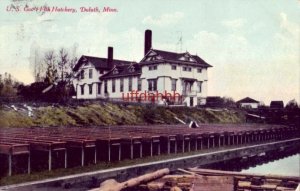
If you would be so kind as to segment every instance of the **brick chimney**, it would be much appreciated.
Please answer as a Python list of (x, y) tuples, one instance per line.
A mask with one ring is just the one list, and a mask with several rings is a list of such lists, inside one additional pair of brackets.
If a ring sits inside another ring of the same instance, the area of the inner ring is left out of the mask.
[(145, 38), (144, 51), (144, 55), (146, 55), (152, 47), (152, 31), (148, 29), (148, 30), (145, 31)]
[(108, 68), (111, 68), (109, 69), (113, 68), (113, 47), (108, 47), (107, 63)]

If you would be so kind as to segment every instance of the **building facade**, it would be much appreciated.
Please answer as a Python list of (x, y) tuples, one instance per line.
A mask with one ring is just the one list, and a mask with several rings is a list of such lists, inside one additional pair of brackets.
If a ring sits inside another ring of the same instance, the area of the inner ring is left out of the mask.
[(253, 99), (249, 97), (247, 97), (242, 99), (238, 101), (237, 102), (238, 106), (242, 108), (253, 109), (257, 109), (259, 105), (259, 101)]
[(207, 73), (207, 69), (212, 66), (208, 64), (197, 55), (192, 55), (188, 52), (180, 53), (169, 52), (152, 48), (152, 32), (146, 29), (145, 36), (145, 53), (144, 57), (139, 63), (122, 60), (117, 60), (113, 59), (113, 50), (110, 46), (108, 49), (108, 58), (103, 58), (91, 57), (83, 55), (75, 66), (74, 70), (76, 77), (73, 82), (76, 92), (76, 99), (88, 99), (107, 98), (113, 100), (144, 102), (152, 102), (164, 104), (183, 104), (189, 106), (204, 105), (207, 94), (207, 84), (208, 80)]

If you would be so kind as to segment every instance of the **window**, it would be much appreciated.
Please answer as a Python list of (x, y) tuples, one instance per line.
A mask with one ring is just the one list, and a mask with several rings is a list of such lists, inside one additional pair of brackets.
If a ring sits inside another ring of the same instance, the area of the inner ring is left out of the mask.
[(81, 90), (81, 95), (84, 95), (84, 85), (82, 85), (80, 86)]
[(113, 74), (118, 74), (119, 73), (118, 69), (115, 69), (113, 72)]
[(189, 61), (189, 55), (187, 54), (184, 55), (184, 60), (187, 61)]
[(115, 86), (116, 82), (115, 84), (115, 79), (112, 79), (112, 92), (115, 92)]
[(198, 73), (201, 73), (202, 71), (201, 67), (200, 69), (199, 67), (197, 70)]
[(89, 69), (89, 79), (92, 79), (93, 77), (93, 69)]
[(104, 81), (104, 93), (108, 93), (107, 85), (107, 81)]
[(197, 82), (198, 90), (199, 93), (203, 92), (202, 91), (202, 81), (198, 81), (200, 82)]
[(153, 66), (150, 66), (148, 67), (149, 71), (153, 70), (157, 70), (157, 65)]
[(132, 77), (129, 77), (128, 82), (128, 91), (132, 91)]
[(97, 93), (100, 94), (101, 94), (101, 87), (102, 83), (98, 83)]
[(177, 68), (177, 66), (176, 65), (172, 65), (171, 68), (172, 70), (176, 70)]
[(172, 79), (171, 90), (172, 91), (176, 91), (176, 84), (177, 80), (176, 79)]
[(138, 78), (137, 90), (140, 91), (141, 91), (142, 85), (142, 79), (140, 78)]
[(120, 92), (123, 92), (124, 90), (124, 79), (122, 77), (120, 80)]
[(183, 71), (189, 71), (189, 72), (193, 69), (190, 67), (183, 67)]
[(130, 73), (134, 72), (135, 70), (136, 69), (132, 66), (128, 69)]
[(156, 91), (157, 89), (157, 80), (155, 79), (150, 79), (152, 80), (148, 80), (148, 90), (151, 91)]
[(88, 87), (89, 85), (89, 94), (91, 95), (92, 94), (92, 90), (93, 84), (89, 84)]
[(80, 78), (83, 79), (84, 79), (84, 71), (83, 69), (80, 73)]

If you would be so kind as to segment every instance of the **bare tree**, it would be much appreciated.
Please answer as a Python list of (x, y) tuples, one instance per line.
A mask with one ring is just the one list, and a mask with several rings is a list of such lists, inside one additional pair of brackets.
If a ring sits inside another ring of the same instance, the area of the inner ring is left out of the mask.
[(46, 72), (47, 67), (43, 61), (41, 56), (40, 49), (39, 45), (37, 43), (33, 43), (31, 46), (30, 51), (30, 59), (29, 57), (30, 64), (33, 74), (34, 78), (36, 82), (40, 82), (44, 80), (45, 74), (45, 70)]
[(44, 62), (46, 63), (47, 67), (45, 79), (44, 81), (49, 84), (51, 84), (55, 82), (58, 78), (57, 73), (56, 60), (56, 56), (54, 50), (50, 50), (46, 52), (44, 58)]
[(60, 79), (61, 77), (61, 81), (65, 81), (65, 78), (68, 66), (69, 60), (69, 55), (68, 51), (64, 48), (62, 48), (59, 50), (58, 59), (58, 67), (59, 71), (61, 74)]

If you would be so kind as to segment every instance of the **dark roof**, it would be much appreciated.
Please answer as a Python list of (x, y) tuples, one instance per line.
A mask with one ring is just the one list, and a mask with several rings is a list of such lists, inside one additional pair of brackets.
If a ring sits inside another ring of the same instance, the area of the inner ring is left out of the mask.
[[(82, 55), (73, 69), (73, 71), (77, 72), (79, 68), (85, 63), (89, 62), (93, 65), (94, 65), (96, 69), (104, 69), (108, 70), (110, 69), (107, 62), (107, 58), (96, 57), (90, 56)], [(111, 65), (121, 65), (133, 63), (131, 61), (121, 60), (113, 59), (113, 64)]]
[[(112, 70), (105, 74), (100, 77), (101, 80), (106, 79), (122, 77), (134, 76), (141, 75), (141, 67), (140, 65), (136, 63), (131, 63), (133, 64), (121, 65), (116, 65)], [(129, 70), (132, 66), (134, 69), (134, 71), (129, 71)], [(117, 69), (118, 73), (114, 73)]]
[(242, 99), (238, 101), (236, 102), (238, 103), (258, 103), (260, 102), (249, 97), (247, 97)]
[(284, 108), (284, 102), (282, 101), (271, 101), (270, 106), (270, 108)]
[[(196, 64), (203, 67), (213, 67), (210, 65), (202, 59), (197, 55), (191, 55), (192, 58), (196, 60), (196, 62), (186, 61), (179, 60), (181, 57), (188, 53), (189, 54), (188, 52), (182, 53), (178, 53), (166, 51), (154, 49), (150, 49), (153, 51), (163, 58), (163, 60), (168, 61), (182, 62), (180, 63), (184, 62), (189, 63)], [(147, 61), (141, 61), (141, 63), (147, 63)], [(162, 60), (158, 60), (156, 61), (160, 61)]]

